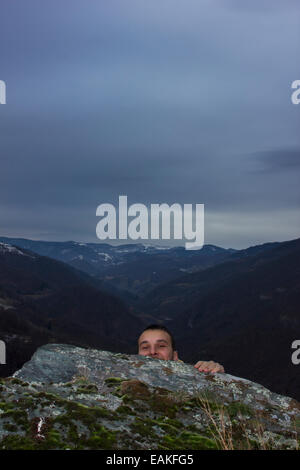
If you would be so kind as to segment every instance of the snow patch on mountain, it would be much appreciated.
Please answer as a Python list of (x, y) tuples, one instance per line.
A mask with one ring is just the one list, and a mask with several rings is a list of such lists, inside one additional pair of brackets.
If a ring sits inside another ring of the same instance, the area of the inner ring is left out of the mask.
[(102, 256), (104, 257), (104, 261), (112, 261), (112, 257), (106, 253), (98, 252), (98, 254), (97, 252), (98, 256)]
[(20, 250), (13, 246), (5, 243), (0, 242), (0, 253), (7, 253), (19, 255), (25, 256), (29, 256), (30, 255), (26, 254)]

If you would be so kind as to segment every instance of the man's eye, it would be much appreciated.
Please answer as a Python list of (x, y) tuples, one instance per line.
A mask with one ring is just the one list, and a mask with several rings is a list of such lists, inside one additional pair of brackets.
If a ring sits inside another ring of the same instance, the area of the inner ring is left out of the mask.
[(166, 347), (166, 345), (160, 345), (160, 348), (162, 348)]

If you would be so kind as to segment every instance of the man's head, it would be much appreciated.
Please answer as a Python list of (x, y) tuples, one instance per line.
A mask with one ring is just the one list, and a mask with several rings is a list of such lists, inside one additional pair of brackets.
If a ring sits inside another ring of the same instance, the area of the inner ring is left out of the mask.
[(164, 360), (178, 360), (178, 355), (175, 349), (175, 342), (173, 337), (169, 330), (165, 327), (161, 325), (151, 325), (144, 329), (140, 336), (138, 340), (138, 354)]

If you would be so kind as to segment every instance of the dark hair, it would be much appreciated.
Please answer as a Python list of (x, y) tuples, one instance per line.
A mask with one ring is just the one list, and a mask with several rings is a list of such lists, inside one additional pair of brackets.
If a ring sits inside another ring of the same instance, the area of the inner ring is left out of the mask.
[(176, 350), (174, 337), (173, 336), (169, 329), (163, 325), (157, 324), (152, 324), (144, 328), (144, 329), (141, 333), (141, 334), (148, 330), (161, 330), (165, 332), (170, 335), (171, 340), (171, 344), (172, 348), (174, 351)]

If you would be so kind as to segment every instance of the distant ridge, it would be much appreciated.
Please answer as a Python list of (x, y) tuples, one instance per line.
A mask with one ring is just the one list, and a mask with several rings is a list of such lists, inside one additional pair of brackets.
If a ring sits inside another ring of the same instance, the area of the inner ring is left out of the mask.
[(235, 250), (222, 248), (212, 245), (206, 245), (200, 250), (187, 250), (183, 247), (171, 247), (153, 246), (149, 244), (136, 243), (115, 246), (104, 243), (84, 243), (71, 241), (61, 242), (38, 241), (19, 238), (0, 237), (0, 241), (12, 244), (24, 249), (28, 249), (40, 255), (50, 257), (68, 264), (102, 281), (104, 288), (127, 300), (132, 296), (139, 296), (144, 294), (162, 283), (181, 276), (183, 272), (191, 272), (212, 266), (227, 259)]

